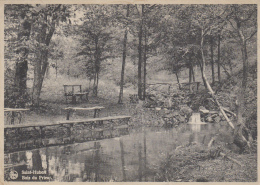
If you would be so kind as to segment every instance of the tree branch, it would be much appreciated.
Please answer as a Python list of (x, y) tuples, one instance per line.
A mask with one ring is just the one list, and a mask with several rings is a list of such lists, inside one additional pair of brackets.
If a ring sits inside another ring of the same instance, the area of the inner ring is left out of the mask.
[(256, 11), (257, 10), (255, 10), (251, 12), (249, 16), (245, 19), (241, 19), (240, 22), (242, 23), (249, 20)]
[(246, 41), (252, 38), (257, 32), (257, 30), (255, 30), (250, 36), (245, 39), (245, 41)]
[(236, 30), (236, 29), (231, 21), (228, 19), (229, 24), (230, 23), (234, 30)]

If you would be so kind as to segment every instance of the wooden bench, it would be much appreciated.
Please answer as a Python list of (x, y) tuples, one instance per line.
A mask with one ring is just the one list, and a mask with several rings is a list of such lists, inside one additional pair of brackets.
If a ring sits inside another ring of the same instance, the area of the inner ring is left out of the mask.
[(72, 98), (72, 103), (75, 104), (76, 104), (77, 100), (76, 102), (76, 97), (79, 96), (82, 102), (82, 98), (85, 94), (86, 98), (86, 101), (88, 101), (88, 96), (89, 92), (82, 92), (82, 86), (80, 85), (63, 85), (64, 87), (64, 95), (66, 99), (66, 104), (67, 102), (67, 97), (71, 96)]
[(55, 123), (48, 123), (32, 124), (28, 124), (10, 125), (5, 125), (4, 128), (5, 129), (25, 128), (34, 127), (40, 127), (53, 126), (66, 125), (64, 124), (71, 125), (84, 123), (82, 124), (90, 124), (97, 123), (101, 121), (105, 121), (122, 120), (127, 120), (127, 121), (132, 117), (130, 116), (108, 116), (110, 117), (94, 118), (87, 119), (81, 120), (73, 120), (59, 121)]
[(98, 118), (93, 118), (81, 120), (76, 120), (70, 121), (72, 120), (60, 121), (57, 123), (61, 124), (73, 124), (82, 123), (86, 124), (90, 123), (94, 123), (106, 121), (121, 120), (128, 120), (132, 117), (130, 116), (110, 116), (106, 117)]
[(102, 106), (97, 106), (95, 107), (90, 107), (86, 108), (80, 107), (68, 107), (64, 109), (67, 110), (67, 115), (66, 119), (69, 120), (70, 114), (72, 111), (80, 110), (91, 111), (89, 110), (94, 110), (94, 116), (93, 116), (94, 118), (99, 117), (99, 113), (101, 110), (102, 109), (106, 108)]
[(23, 116), (22, 117), (22, 112), (27, 111), (29, 111), (29, 109), (19, 108), (4, 108), (4, 113), (6, 114), (4, 114), (7, 119), (7, 120), (4, 122), (8, 124), (8, 118), (9, 120), (10, 118), (10, 123), (9, 123), (10, 125), (14, 125), (15, 121), (15, 118), (19, 119), (18, 120), (18, 124), (20, 124)]

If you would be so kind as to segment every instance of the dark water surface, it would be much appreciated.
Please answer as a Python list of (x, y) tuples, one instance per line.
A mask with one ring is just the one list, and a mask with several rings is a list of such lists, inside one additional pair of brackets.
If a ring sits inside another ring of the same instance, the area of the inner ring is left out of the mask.
[(177, 146), (184, 145), (195, 142), (208, 144), (211, 137), (216, 133), (217, 127), (209, 124), (207, 125), (201, 125), (201, 129), (197, 128), (193, 128), (189, 125), (177, 128), (166, 129), (160, 128), (142, 128), (130, 130), (129, 135), (114, 138), (60, 146), (55, 146), (38, 149), (17, 152), (5, 154), (5, 180), (32, 181), (63, 181), (67, 182), (74, 181), (90, 181), (94, 182), (111, 181), (155, 181), (154, 177), (160, 169), (160, 165)]

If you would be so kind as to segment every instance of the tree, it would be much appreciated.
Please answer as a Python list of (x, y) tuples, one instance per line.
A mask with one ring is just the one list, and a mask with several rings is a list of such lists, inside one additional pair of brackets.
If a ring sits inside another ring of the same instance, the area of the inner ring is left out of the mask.
[(158, 48), (162, 45), (164, 32), (165, 32), (163, 28), (165, 24), (162, 20), (165, 15), (163, 14), (168, 12), (172, 7), (171, 7), (167, 9), (163, 6), (161, 5), (157, 5), (153, 4), (155, 5), (144, 5), (143, 10), (143, 37), (142, 48), (143, 56), (142, 54), (143, 60), (143, 71), (142, 92), (142, 99), (145, 100), (146, 96), (147, 71), (147, 67), (148, 59), (153, 56), (157, 56), (158, 52)]
[(85, 19), (84, 23), (80, 26), (78, 31), (81, 33), (83, 38), (81, 42), (82, 50), (78, 54), (86, 57), (87, 59), (86, 63), (87, 69), (91, 71), (92, 75), (89, 77), (94, 80), (93, 87), (93, 92), (94, 96), (97, 96), (98, 92), (99, 75), (101, 70), (101, 62), (113, 56), (111, 54), (112, 47), (109, 43), (112, 38), (112, 30), (109, 26), (110, 18), (112, 18), (108, 15), (112, 13), (111, 6), (103, 5), (86, 5), (84, 10), (86, 10), (84, 19)]
[(200, 51), (199, 42), (199, 29), (192, 24), (192, 19), (193, 7), (188, 5), (180, 5), (172, 8), (171, 15), (175, 18), (173, 19), (168, 18), (167, 25), (165, 30), (168, 30), (165, 36), (166, 40), (163, 42), (167, 43), (165, 49), (167, 56), (168, 63), (170, 63), (170, 67), (172, 67), (174, 73), (175, 73), (177, 80), (179, 84), (179, 88), (181, 88), (178, 76), (178, 73), (180, 70), (188, 68), (189, 72), (189, 82), (195, 81), (194, 66), (198, 65), (196, 61), (198, 60), (198, 52)]
[[(126, 57), (126, 49), (127, 39), (128, 29), (126, 24), (124, 39), (123, 42), (123, 54), (122, 65), (121, 76), (120, 87), (119, 98), (118, 103), (122, 103), (123, 95), (124, 78), (125, 65)], [(129, 3), (127, 6), (126, 18), (130, 17), (129, 16)]]
[(43, 82), (48, 63), (49, 46), (57, 25), (60, 21), (65, 22), (69, 14), (67, 5), (37, 5), (31, 10), (33, 13), (33, 21), (32, 28), (32, 38), (31, 49), (33, 49), (34, 57), (34, 64), (33, 62), (34, 70), (34, 77), (32, 95), (32, 105), (38, 107), (40, 102), (40, 96)]
[[(25, 107), (26, 99), (26, 92), (27, 88), (26, 83), (27, 79), (28, 61), (29, 49), (28, 45), (28, 41), (30, 38), (31, 26), (31, 22), (30, 18), (27, 13), (31, 7), (30, 5), (5, 5), (5, 19), (6, 17), (5, 26), (5, 36), (12, 41), (9, 46), (13, 49), (8, 51), (9, 55), (5, 51), (5, 58), (7, 58), (11, 53), (15, 54), (10, 58), (16, 60), (15, 65), (14, 87), (12, 91), (17, 94), (15, 96), (16, 100), (15, 105), (10, 105), (8, 106)], [(10, 35), (7, 34), (8, 31)], [(12, 36), (15, 35), (15, 37)]]
[(247, 85), (248, 71), (248, 64), (247, 45), (248, 41), (256, 34), (257, 30), (257, 5), (231, 5), (228, 7), (231, 12), (231, 13), (227, 18), (231, 26), (234, 30), (235, 31), (234, 36), (235, 37), (239, 38), (238, 42), (241, 49), (242, 56), (243, 70), (243, 76), (242, 81), (240, 87), (240, 91), (238, 94), (238, 103), (237, 120), (239, 129), (238, 130), (238, 134), (242, 136), (242, 130), (245, 129), (248, 133), (249, 137), (251, 135), (250, 134), (245, 124), (244, 114), (246, 109), (245, 104), (245, 94)]
[[(138, 39), (138, 43), (139, 41), (138, 46), (138, 97), (141, 101), (143, 99), (142, 94), (142, 45), (143, 29), (143, 18), (144, 8), (144, 4), (140, 5), (139, 5), (140, 10), (138, 10), (138, 11), (140, 18), (139, 28)], [(137, 6), (138, 8), (138, 5), (136, 5)]]
[(144, 100), (146, 95), (146, 87), (147, 65), (147, 61), (150, 56), (156, 55), (156, 49), (161, 45), (159, 44), (163, 41), (162, 37), (162, 33), (163, 31), (160, 26), (164, 24), (165, 23), (160, 22), (162, 17), (163, 17), (162, 10), (162, 6), (160, 5), (136, 5), (136, 9), (138, 10), (138, 15), (139, 21), (137, 25), (138, 25), (138, 95), (139, 99)]
[(223, 29), (224, 28), (222, 28), (218, 30), (218, 35), (217, 33), (218, 41), (217, 46), (218, 52), (217, 59), (218, 73), (218, 81), (221, 82), (220, 66), (220, 60), (221, 54), (220, 56), (221, 50), (221, 33)]
[(221, 112), (227, 121), (230, 126), (234, 129), (234, 126), (232, 122), (231, 122), (222, 108), (222, 107), (216, 98), (214, 92), (211, 87), (211, 86), (208, 81), (205, 72), (205, 68), (206, 60), (204, 50), (205, 38), (212, 33), (212, 31), (217, 29), (223, 26), (225, 23), (226, 12), (225, 9), (223, 11), (223, 6), (209, 5), (190, 5), (192, 6), (187, 6), (187, 11), (192, 12), (191, 15), (191, 29), (195, 29), (200, 31), (199, 45), (200, 49), (199, 48), (201, 60), (200, 66), (201, 64), (201, 69), (202, 77), (206, 87), (218, 106)]
[(210, 35), (210, 51), (211, 63), (212, 77), (212, 83), (214, 86), (215, 81), (215, 77), (214, 66), (214, 39), (213, 35)]

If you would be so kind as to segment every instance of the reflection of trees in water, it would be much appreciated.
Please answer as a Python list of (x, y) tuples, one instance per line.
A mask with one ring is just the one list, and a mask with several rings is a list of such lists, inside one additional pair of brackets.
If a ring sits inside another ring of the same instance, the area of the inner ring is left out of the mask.
[(33, 150), (32, 153), (32, 170), (43, 170), (42, 164), (42, 160), (39, 150)]
[[(4, 168), (4, 180), (7, 181), (13, 180), (14, 179), (10, 179), (10, 173), (13, 169), (14, 170), (18, 172), (18, 174), (20, 174), (22, 170), (27, 170), (27, 165), (24, 163), (22, 163), (27, 161), (26, 152), (16, 152), (14, 153), (6, 154), (4, 158), (4, 164), (7, 165), (17, 165), (17, 166), (8, 168)], [(19, 177), (15, 180), (17, 180), (21, 181), (21, 177)], [(19, 165), (16, 164), (21, 164)]]
[(99, 168), (101, 160), (100, 151), (101, 146), (99, 142), (95, 142), (94, 145), (94, 150), (91, 154), (90, 156), (86, 155), (84, 163), (84, 167), (83, 176), (84, 177), (83, 181), (93, 181), (97, 182), (99, 179)]
[(120, 137), (119, 142), (120, 140), (120, 145), (121, 157), (122, 171), (123, 177), (123, 181), (126, 181), (125, 164), (124, 149), (124, 147), (122, 139)]
[[(50, 148), (46, 149), (46, 154), (47, 170), (55, 176), (54, 180), (71, 182), (72, 181), (91, 181), (95, 182), (100, 181), (106, 181), (110, 180), (107, 178), (111, 172), (111, 166), (105, 161), (102, 159), (107, 156), (105, 156), (102, 151), (102, 148), (100, 142), (94, 142), (93, 145), (88, 145), (89, 144), (79, 146), (77, 145), (71, 145), (60, 148), (56, 147), (54, 151)], [(38, 154), (33, 154), (36, 156)]]
[(82, 173), (83, 181), (97, 182), (108, 181), (111, 179), (111, 175), (112, 169), (111, 171), (112, 166), (104, 159), (109, 158), (109, 156), (103, 153), (102, 147), (100, 143), (101, 142), (95, 142), (94, 145), (94, 150), (90, 153), (86, 153), (85, 158), (84, 165), (84, 169)]

